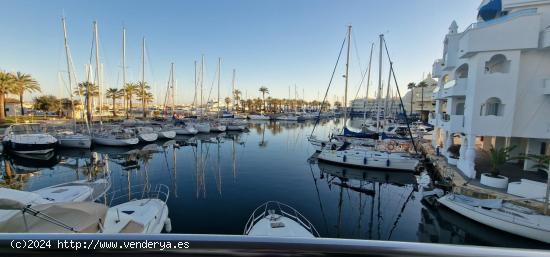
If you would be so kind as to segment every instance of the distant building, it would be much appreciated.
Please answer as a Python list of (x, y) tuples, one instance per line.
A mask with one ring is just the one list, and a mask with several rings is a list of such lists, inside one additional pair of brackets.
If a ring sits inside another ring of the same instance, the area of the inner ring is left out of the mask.
[[(487, 170), (476, 170), (476, 142), (481, 149), (499, 148), (507, 146), (517, 146), (510, 154), (513, 158), (522, 154), (550, 155), (550, 1), (530, 0), (502, 0), (501, 9), (496, 12), (481, 13), (488, 1), (483, 1), (478, 15), (479, 21), (469, 26), (462, 32), (458, 32), (458, 25), (453, 21), (443, 41), (443, 55), (433, 63), (432, 76), (439, 78), (438, 87), (432, 94), (436, 104), (434, 112), (430, 114), (429, 122), (435, 126), (432, 145), (442, 147), (442, 153), (446, 156), (448, 147), (457, 142), (461, 144), (457, 167), (470, 177), (475, 177), (478, 172), (487, 172)], [(534, 162), (525, 160), (523, 170), (532, 170)]]
[[(377, 101), (373, 98), (369, 98), (367, 102), (364, 97), (359, 99), (352, 100), (350, 108), (352, 116), (363, 116), (366, 110), (368, 116), (376, 116), (377, 108)], [(387, 103), (388, 109), (390, 110), (390, 114), (401, 113), (399, 102), (398, 98), (389, 99)], [(380, 102), (380, 109), (381, 113), (384, 113), (384, 104), (385, 100), (383, 98)]]
[[(420, 114), (421, 110), (425, 111), (424, 112), (421, 117), (426, 117), (427, 121), (428, 114), (436, 109), (432, 98), (433, 92), (437, 87), (437, 81), (432, 78), (430, 73), (426, 78), (415, 84), (417, 85), (423, 82), (427, 84), (423, 89), (416, 87), (412, 90), (415, 96), (411, 97), (411, 89), (404, 95), (403, 100), (404, 106), (408, 114), (411, 113), (411, 99), (412, 97), (412, 113)], [(423, 90), (423, 96), (421, 95)]]
[(5, 112), (6, 116), (10, 116), (21, 115), (21, 108), (20, 101), (16, 99), (12, 98), (6, 98), (4, 103), (5, 105)]

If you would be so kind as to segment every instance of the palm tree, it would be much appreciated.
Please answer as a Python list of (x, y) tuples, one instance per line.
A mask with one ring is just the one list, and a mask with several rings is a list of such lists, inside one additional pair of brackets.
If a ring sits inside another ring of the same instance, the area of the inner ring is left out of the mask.
[(230, 97), (226, 97), (224, 100), (226, 105), (226, 110), (229, 110), (229, 105), (231, 102), (231, 98)]
[(489, 152), (490, 161), (491, 165), (491, 175), (494, 177), (498, 177), (500, 173), (500, 167), (506, 163), (508, 161), (512, 159), (516, 159), (510, 157), (510, 152), (517, 146), (513, 145), (512, 146), (500, 148), (494, 148), (492, 147)]
[(424, 94), (424, 88), (428, 86), (429, 85), (425, 82), (423, 81), (419, 83), (417, 83), (419, 84), (415, 86), (421, 88), (421, 116), (422, 118), (424, 107), (424, 99), (423, 101), (424, 97), (423, 98)]
[(408, 115), (412, 116), (413, 108), (414, 91), (414, 89), (416, 85), (414, 82), (410, 82), (409, 84), (408, 82), (407, 88), (411, 90), (411, 97), (410, 102), (411, 100), (410, 106), (411, 104), (410, 114)]
[(123, 90), (126, 104), (126, 117), (129, 118), (129, 113), (131, 112), (132, 106), (132, 100), (134, 95), (137, 91), (137, 87), (136, 84), (132, 83), (126, 83), (126, 84), (122, 90)]
[(42, 92), (38, 83), (31, 75), (19, 72), (17, 72), (14, 76), (14, 85), (13, 92), (15, 93), (19, 96), (21, 112), (21, 115), (24, 115), (23, 100), (23, 96), (26, 91), (31, 92), (37, 92), (35, 91)]
[(238, 111), (239, 103), (241, 99), (240, 97), (242, 93), (240, 90), (236, 89), (235, 89), (233, 93), (234, 97), (234, 99), (236, 102), (236, 111)]
[(143, 117), (146, 118), (146, 108), (148, 96), (148, 90), (150, 90), (150, 86), (146, 83), (148, 82), (141, 81), (136, 84), (136, 85), (138, 89), (138, 97), (139, 95), (141, 102), (142, 100), (142, 105)]
[(5, 95), (13, 91), (14, 83), (15, 79), (13, 75), (13, 74), (7, 72), (1, 71), (0, 72), (0, 123), (3, 123), (5, 119)]
[(87, 117), (90, 122), (92, 118), (92, 109), (93, 97), (98, 96), (99, 94), (99, 87), (94, 84), (90, 82), (86, 81), (87, 82), (82, 82), (78, 84), (78, 88), (75, 91), (76, 94), (84, 96), (86, 107)]
[(115, 88), (108, 88), (106, 92), (106, 97), (112, 99), (113, 113), (113, 117), (117, 117), (116, 112), (116, 99), (122, 97), (122, 92), (119, 90)]
[(269, 94), (269, 91), (267, 87), (263, 86), (262, 87), (261, 86), (259, 90), (262, 94), (263, 104), (264, 111), (265, 109), (265, 95), (266, 93)]

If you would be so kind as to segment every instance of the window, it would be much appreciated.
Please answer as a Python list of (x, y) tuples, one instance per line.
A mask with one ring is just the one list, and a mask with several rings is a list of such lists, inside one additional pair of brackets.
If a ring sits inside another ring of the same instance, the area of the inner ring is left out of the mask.
[(455, 74), (455, 78), (467, 78), (468, 76), (469, 67), (467, 63), (464, 63), (456, 69)]
[(502, 116), (503, 112), (504, 106), (499, 98), (493, 97), (487, 100), (484, 104), (482, 104), (480, 111), (480, 115), (484, 115), (487, 116), (491, 115), (496, 116)]
[(499, 73), (507, 73), (509, 72), (510, 62), (511, 61), (507, 60), (505, 56), (501, 54), (498, 54), (491, 57), (490, 60), (485, 63), (485, 72), (486, 74)]
[(464, 103), (457, 103), (455, 107), (456, 107), (455, 111), (455, 115), (464, 115)]

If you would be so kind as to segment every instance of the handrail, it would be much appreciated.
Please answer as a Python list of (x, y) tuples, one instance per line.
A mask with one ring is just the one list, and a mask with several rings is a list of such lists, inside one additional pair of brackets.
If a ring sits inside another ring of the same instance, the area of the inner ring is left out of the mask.
[[(268, 208), (271, 204), (278, 208), (274, 211), (278, 214), (291, 219), (299, 223), (307, 230), (315, 236), (320, 238), (320, 235), (312, 223), (306, 218), (302, 214), (292, 207), (283, 203), (276, 201), (269, 201), (264, 203), (255, 209), (252, 213), (245, 225), (244, 231), (243, 235), (248, 235), (252, 228), (256, 223), (258, 221), (264, 218), (270, 214), (269, 211), (273, 210)], [(263, 212), (256, 216), (257, 211), (263, 208)], [(294, 213), (294, 215), (284, 210), (284, 207)]]
[(525, 9), (514, 12), (507, 15), (496, 18), (488, 21), (484, 21), (476, 22), (471, 24), (465, 29), (463, 33), (473, 29), (483, 28), (496, 24), (511, 20), (515, 18), (531, 15), (537, 13), (537, 8), (527, 8), (529, 9)]
[(154, 199), (158, 199), (166, 203), (169, 197), (169, 187), (163, 184), (157, 184), (152, 190), (150, 184), (141, 184), (137, 185), (134, 185), (130, 187), (123, 188), (112, 191), (106, 194), (106, 198), (109, 206), (113, 206), (113, 203), (117, 203), (119, 200), (123, 199), (126, 201), (131, 200)]
[[(188, 242), (190, 246), (186, 249), (167, 249), (161, 253), (165, 256), (189, 256), (256, 255), (267, 256), (272, 255), (280, 256), (284, 254), (311, 256), (323, 256), (327, 255), (342, 256), (382, 256), (393, 257), (397, 256), (456, 257), (479, 257), (508, 256), (525, 257), (548, 256), (549, 252), (544, 250), (530, 249), (520, 249), (496, 247), (456, 245), (446, 244), (406, 242), (350, 239), (318, 238), (254, 237), (256, 236), (200, 234), (72, 234), (0, 233), (0, 251), (16, 256), (24, 254), (29, 255), (34, 252), (23, 248), (14, 248), (11, 244), (16, 240), (57, 240), (61, 241), (72, 240), (81, 244), (100, 241), (107, 242), (117, 242), (119, 245), (126, 241), (138, 242), (155, 241), (163, 243), (171, 242), (172, 247), (180, 242)], [(93, 253), (100, 255), (112, 254), (119, 257), (121, 253), (150, 255), (153, 250), (148, 248), (108, 249), (102, 249), (96, 248)], [(68, 251), (59, 247), (57, 243), (52, 243), (52, 248), (47, 251), (59, 256), (74, 256), (76, 251)]]

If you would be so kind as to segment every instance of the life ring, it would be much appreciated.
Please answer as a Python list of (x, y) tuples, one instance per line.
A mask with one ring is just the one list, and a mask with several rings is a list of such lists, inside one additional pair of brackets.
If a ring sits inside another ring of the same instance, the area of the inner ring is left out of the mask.
[(395, 140), (392, 140), (388, 143), (391, 145), (397, 146), (398, 144), (399, 143)]
[(395, 146), (392, 144), (388, 144), (385, 148), (388, 150), (392, 151), (393, 149), (394, 151)]

